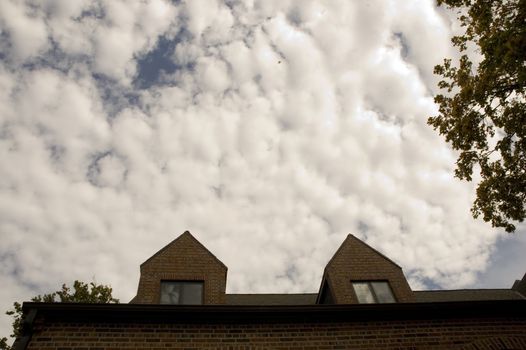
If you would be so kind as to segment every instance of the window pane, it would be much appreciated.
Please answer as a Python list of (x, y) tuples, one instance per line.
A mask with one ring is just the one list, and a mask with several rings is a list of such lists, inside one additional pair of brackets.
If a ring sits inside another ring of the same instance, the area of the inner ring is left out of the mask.
[(388, 282), (371, 282), (372, 287), (376, 295), (378, 304), (379, 303), (393, 303), (396, 301), (395, 300), (389, 285)]
[(167, 281), (161, 281), (161, 291), (160, 304), (195, 305), (202, 304), (202, 296), (203, 282), (189, 282)]
[(203, 282), (187, 282), (183, 284), (183, 300), (181, 304), (190, 305), (197, 305), (202, 304), (202, 292)]
[(180, 304), (181, 302), (182, 287), (180, 283), (174, 282), (161, 282), (161, 295), (160, 304)]
[(374, 297), (369, 288), (369, 284), (366, 282), (353, 282), (353, 287), (358, 299), (359, 303), (375, 303)]

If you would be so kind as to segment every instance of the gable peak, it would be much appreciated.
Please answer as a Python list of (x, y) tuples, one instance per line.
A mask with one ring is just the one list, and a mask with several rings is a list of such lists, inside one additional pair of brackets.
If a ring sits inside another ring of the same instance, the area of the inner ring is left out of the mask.
[(359, 246), (370, 251), (374, 253), (385, 260), (399, 268), (402, 269), (398, 264), (386, 256), (382, 253), (354, 235), (349, 233), (345, 239), (326, 265), (326, 268), (329, 267), (334, 260), (341, 252), (344, 248), (351, 246)]
[(181, 241), (189, 239), (194, 242), (197, 246), (205, 251), (212, 257), (221, 265), (226, 269), (227, 269), (226, 265), (222, 262), (212, 253), (198, 240), (191, 233), (187, 230), (170, 242), (146, 260), (140, 265), (141, 267), (149, 262), (161, 254), (168, 249), (176, 245)]

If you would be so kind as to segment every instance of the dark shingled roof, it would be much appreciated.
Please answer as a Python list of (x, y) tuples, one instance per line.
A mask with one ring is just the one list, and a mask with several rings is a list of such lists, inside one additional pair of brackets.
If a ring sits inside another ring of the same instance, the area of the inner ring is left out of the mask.
[[(414, 291), (414, 302), (418, 303), (437, 302), (472, 301), (511, 300), (515, 300), (526, 299), (519, 293), (510, 289), (465, 289), (463, 290), (442, 290), (420, 291)], [(226, 305), (232, 305), (270, 306), (312, 305), (316, 304), (317, 293), (306, 293), (302, 294), (226, 294)]]
[(307, 293), (303, 294), (226, 294), (226, 305), (259, 305), (263, 306), (282, 305), (311, 305), (316, 304), (317, 293)]
[(464, 289), (462, 290), (440, 290), (418, 291), (414, 291), (415, 302), (438, 302), (461, 301), (490, 300), (504, 300), (525, 299), (522, 295), (515, 291), (510, 289)]

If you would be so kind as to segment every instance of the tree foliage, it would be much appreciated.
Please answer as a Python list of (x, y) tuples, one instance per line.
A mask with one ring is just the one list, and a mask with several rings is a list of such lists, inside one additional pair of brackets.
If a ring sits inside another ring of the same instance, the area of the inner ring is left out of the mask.
[[(74, 303), (117, 303), (120, 301), (112, 297), (112, 288), (104, 285), (98, 285), (92, 282), (88, 284), (77, 280), (73, 284), (73, 289), (63, 284), (62, 289), (52, 293), (34, 296), (31, 300), (33, 302), (42, 302), (51, 303), (55, 302)], [(22, 304), (14, 301), (13, 308), (5, 313), (13, 317), (13, 330), (10, 336), (12, 338), (16, 338), (21, 335), (23, 311), (22, 310)], [(0, 339), (0, 349), (10, 350), (12, 348), (7, 343), (8, 339), (4, 337)]]
[[(439, 115), (429, 118), (428, 122), (460, 153), (456, 165), (455, 176), (471, 182), (474, 170), (480, 171), (481, 180), (477, 186), (477, 196), (473, 204), (472, 213), (475, 218), (480, 216), (495, 227), (501, 227), (510, 233), (515, 230), (514, 222), (522, 222), (526, 215), (526, 118), (525, 114), (526, 64), (526, 0), (438, 0), (438, 4), (457, 11), (459, 21), (464, 28), (464, 34), (452, 37), (452, 43), (462, 52), (458, 65), (453, 65), (451, 59), (444, 59), (444, 64), (435, 66), (435, 73), (442, 76), (439, 86), (443, 93), (434, 97), (439, 107)], [(476, 65), (470, 59), (467, 53), (474, 47), (482, 60)]]

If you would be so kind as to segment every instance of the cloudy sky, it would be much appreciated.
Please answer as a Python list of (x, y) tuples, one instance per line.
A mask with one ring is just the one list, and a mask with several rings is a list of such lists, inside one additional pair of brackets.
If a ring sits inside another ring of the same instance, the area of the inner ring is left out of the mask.
[[(400, 263), (414, 289), (488, 287), (508, 287), (526, 272), (526, 230), (523, 224), (514, 237), (472, 218), (469, 211), (474, 195), (474, 184), (460, 182), (453, 177), (455, 154), (425, 121), (437, 111), (432, 99), (437, 81), (431, 69), (445, 57), (457, 57), (448, 37), (459, 29), (452, 15), (436, 7), (432, 0), (323, 1), (249, 0), (135, 1), (1, 0), (0, 13), (0, 310), (8, 309), (12, 302), (54, 290), (76, 279), (113, 285), (114, 295), (126, 303), (136, 292), (140, 263), (184, 231), (189, 230), (229, 267), (228, 292), (315, 292), (319, 286), (323, 267), (348, 233), (353, 233)], [(0, 329), (8, 335), (10, 318), (1, 316)]]

